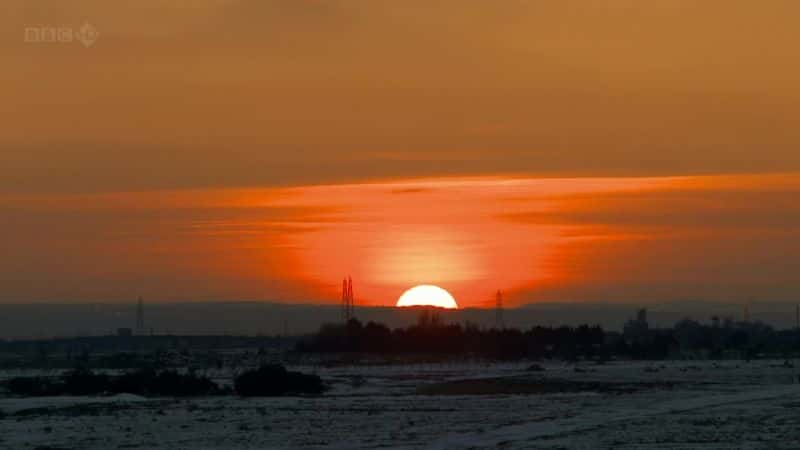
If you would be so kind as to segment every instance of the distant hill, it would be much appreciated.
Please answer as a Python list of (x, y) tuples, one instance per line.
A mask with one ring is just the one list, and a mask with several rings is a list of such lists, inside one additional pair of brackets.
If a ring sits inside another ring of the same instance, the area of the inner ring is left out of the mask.
[[(303, 334), (316, 331), (322, 323), (340, 321), (339, 305), (289, 304), (274, 302), (200, 302), (194, 303), (145, 303), (145, 327), (157, 334), (239, 334), (258, 335)], [(113, 334), (119, 328), (134, 327), (136, 316), (136, 304), (0, 304), (0, 338), (39, 338)], [(506, 326), (528, 328), (535, 325), (554, 326), (560, 325), (597, 324), (608, 330), (619, 330), (641, 305), (610, 303), (535, 303), (507, 309), (504, 315)], [(741, 320), (743, 313), (743, 305), (693, 301), (653, 304), (648, 306), (650, 326), (670, 326), (680, 319), (687, 317), (707, 323), (713, 315)], [(363, 321), (380, 321), (392, 327), (404, 326), (416, 321), (419, 311), (390, 307), (362, 307), (356, 306), (356, 317)], [(795, 306), (788, 304), (770, 304), (752, 303), (749, 312), (752, 320), (759, 320), (780, 328), (793, 327), (795, 322)], [(495, 310), (468, 308), (444, 313), (444, 319), (449, 322), (461, 322), (470, 321), (486, 327), (494, 326)]]

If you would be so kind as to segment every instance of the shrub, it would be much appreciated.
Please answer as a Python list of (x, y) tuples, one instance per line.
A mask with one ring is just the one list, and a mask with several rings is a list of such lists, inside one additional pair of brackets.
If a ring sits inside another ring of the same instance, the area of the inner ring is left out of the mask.
[(150, 394), (169, 396), (191, 396), (217, 394), (220, 390), (218, 385), (206, 377), (201, 377), (190, 374), (180, 374), (174, 371), (164, 371), (159, 373), (156, 377), (152, 379), (148, 390)]
[(49, 378), (41, 377), (17, 377), (10, 380), (5, 384), (10, 394), (24, 396), (38, 396), (59, 395), (63, 393), (63, 388), (60, 384)]
[(288, 371), (281, 365), (265, 365), (258, 369), (244, 372), (235, 379), (235, 389), (238, 395), (246, 397), (251, 396), (275, 396), (291, 394), (321, 394), (324, 390), (324, 386), (320, 377), (316, 375)]
[(129, 372), (113, 378), (110, 383), (109, 391), (115, 393), (127, 393), (139, 395), (148, 395), (148, 388), (152, 383), (156, 376), (155, 370), (149, 369), (144, 369), (133, 372)]
[(63, 392), (72, 395), (96, 395), (107, 391), (109, 386), (109, 377), (101, 374), (95, 374), (88, 370), (78, 369), (64, 374), (61, 378), (63, 385)]
[(157, 372), (153, 370), (141, 370), (124, 374), (112, 380), (110, 390), (114, 393), (128, 393), (142, 395), (175, 396), (187, 396), (210, 395), (219, 393), (220, 389), (218, 385), (209, 379), (191, 374), (183, 374), (173, 371), (167, 371)]

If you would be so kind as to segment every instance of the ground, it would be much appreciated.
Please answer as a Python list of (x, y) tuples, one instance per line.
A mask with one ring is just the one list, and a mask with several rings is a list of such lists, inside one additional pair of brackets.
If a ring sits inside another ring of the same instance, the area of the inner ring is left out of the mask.
[[(601, 365), (592, 364), (538, 363), (544, 371), (527, 371), (529, 364), (444, 364), (291, 368), (320, 374), (332, 388), (325, 396), (243, 399), (230, 396), (189, 399), (147, 399), (135, 396), (0, 399), (0, 449), (106, 449), (341, 448), (427, 448), (442, 449), (475, 448), (585, 449), (765, 449), (800, 448), (800, 384), (796, 384), (797, 370), (778, 361), (754, 361), (696, 362), (679, 361), (651, 363), (614, 362)], [(216, 374), (223, 381), (225, 373)]]

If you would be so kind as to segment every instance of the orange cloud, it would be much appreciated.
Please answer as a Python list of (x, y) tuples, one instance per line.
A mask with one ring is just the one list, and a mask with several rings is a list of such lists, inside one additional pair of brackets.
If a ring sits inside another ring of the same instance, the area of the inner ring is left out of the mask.
[(286, 188), (202, 190), (56, 196), (7, 195), (0, 198), (0, 211), (7, 220), (0, 223), (0, 235), (15, 237), (5, 245), (0, 270), (8, 279), (4, 300), (125, 299), (134, 293), (170, 300), (227, 299), (266, 299), (292, 301), (336, 301), (342, 276), (353, 276), (358, 303), (390, 305), (408, 288), (417, 284), (437, 284), (452, 292), (461, 306), (490, 306), (495, 289), (505, 290), (509, 304), (546, 300), (632, 300), (653, 301), (697, 296), (726, 299), (734, 295), (763, 295), (773, 299), (789, 299), (798, 289), (794, 263), (800, 255), (795, 237), (800, 229), (800, 209), (794, 200), (800, 191), (800, 176), (786, 175), (623, 178), (557, 178), (543, 179), (496, 177), (420, 179)]

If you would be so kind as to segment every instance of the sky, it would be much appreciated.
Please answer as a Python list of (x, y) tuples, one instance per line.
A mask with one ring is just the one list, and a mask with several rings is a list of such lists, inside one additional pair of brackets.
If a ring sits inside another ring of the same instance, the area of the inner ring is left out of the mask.
[[(547, 301), (797, 300), (800, 217), (800, 127), (800, 61), (796, 56), (800, 4), (792, 0), (660, 1), (609, 0), (509, 1), (269, 0), (142, 0), (126, 4), (96, 0), (6, 0), (0, 7), (0, 226), (0, 303), (129, 301), (139, 295), (166, 301), (237, 299), (336, 302), (343, 275), (353, 275), (357, 303), (390, 305), (411, 285), (427, 283), (446, 287), (463, 306), (489, 306), (497, 289), (503, 289), (510, 304)], [(26, 27), (79, 27), (86, 22), (101, 33), (94, 44), (25, 42)]]

